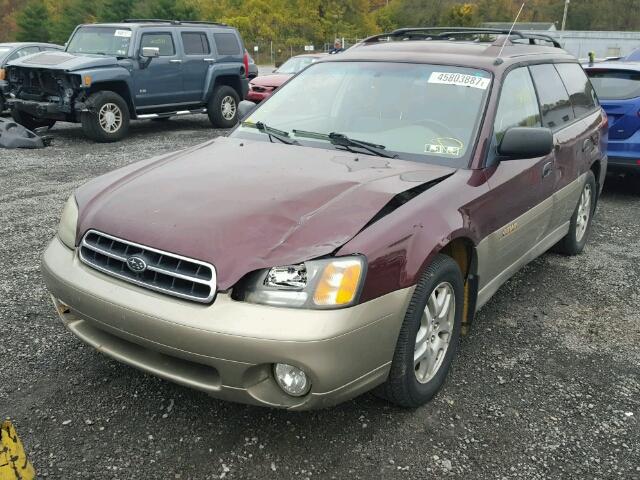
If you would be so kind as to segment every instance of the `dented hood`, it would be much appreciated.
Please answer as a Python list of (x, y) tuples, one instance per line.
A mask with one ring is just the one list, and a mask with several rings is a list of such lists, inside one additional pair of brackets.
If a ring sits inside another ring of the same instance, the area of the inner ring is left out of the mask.
[(52, 70), (59, 70), (69, 72), (80, 70), (90, 69), (117, 65), (118, 60), (115, 56), (97, 55), (85, 55), (68, 53), (63, 51), (47, 51), (20, 58), (10, 62), (8, 65), (28, 68), (32, 68)]
[(299, 262), (331, 253), (351, 239), (397, 194), (450, 174), (455, 170), (443, 167), (332, 150), (258, 142), (253, 143), (224, 138), (219, 138), (192, 149), (134, 164), (99, 178), (80, 188), (76, 193), (80, 214), (77, 240), (89, 229), (95, 229), (127, 240), (211, 263), (217, 268), (219, 290), (229, 288), (248, 272), (263, 268)]

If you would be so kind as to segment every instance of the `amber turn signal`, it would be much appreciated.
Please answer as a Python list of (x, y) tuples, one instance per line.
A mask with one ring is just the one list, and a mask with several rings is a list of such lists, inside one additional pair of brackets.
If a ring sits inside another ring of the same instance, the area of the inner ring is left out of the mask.
[(363, 267), (360, 261), (353, 259), (333, 261), (326, 266), (322, 274), (316, 287), (313, 299), (314, 303), (319, 306), (337, 306), (350, 304), (356, 297), (360, 283)]

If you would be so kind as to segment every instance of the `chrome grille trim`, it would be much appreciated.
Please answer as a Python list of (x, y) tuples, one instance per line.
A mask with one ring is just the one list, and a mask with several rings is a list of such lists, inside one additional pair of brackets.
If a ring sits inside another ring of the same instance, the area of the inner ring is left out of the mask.
[[(79, 257), (82, 262), (92, 268), (111, 276), (147, 289), (184, 299), (201, 303), (210, 303), (215, 298), (216, 290), (216, 274), (215, 267), (211, 264), (121, 239), (95, 230), (90, 230), (83, 236), (79, 250)], [(127, 258), (134, 255), (142, 257), (148, 265), (145, 271), (140, 273), (135, 273), (127, 267)]]

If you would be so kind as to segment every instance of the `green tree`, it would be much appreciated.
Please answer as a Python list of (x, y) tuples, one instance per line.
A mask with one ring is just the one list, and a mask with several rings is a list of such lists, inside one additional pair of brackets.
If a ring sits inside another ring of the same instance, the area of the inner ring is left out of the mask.
[(477, 24), (476, 9), (476, 5), (464, 3), (466, 4), (455, 5), (450, 9), (446, 17), (448, 25), (463, 27), (469, 27)]
[(100, 22), (118, 22), (133, 16), (135, 0), (105, 0), (99, 5), (97, 18)]
[(43, 0), (29, 0), (22, 11), (17, 15), (17, 23), (18, 29), (16, 37), (18, 41), (34, 41), (45, 42), (49, 41), (49, 35), (48, 12)]
[(65, 43), (77, 25), (85, 23), (94, 23), (96, 20), (96, 4), (85, 0), (64, 0), (61, 2), (61, 12), (54, 21), (50, 32), (52, 40), (57, 43)]

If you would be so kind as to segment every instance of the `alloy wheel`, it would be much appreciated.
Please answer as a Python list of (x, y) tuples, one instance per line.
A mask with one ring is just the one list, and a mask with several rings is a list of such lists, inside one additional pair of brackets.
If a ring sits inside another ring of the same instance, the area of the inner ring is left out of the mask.
[(104, 131), (108, 133), (114, 133), (121, 128), (123, 121), (123, 115), (119, 106), (114, 103), (105, 103), (100, 109), (98, 115), (99, 124)]
[(591, 213), (592, 191), (592, 187), (588, 182), (584, 188), (581, 195), (578, 207), (578, 215), (576, 221), (576, 241), (580, 242), (583, 238), (586, 232), (588, 226)]
[(431, 293), (424, 309), (419, 328), (416, 337), (414, 353), (414, 367), (416, 378), (420, 383), (427, 383), (436, 375), (442, 364), (452, 336), (455, 322), (455, 293), (451, 284), (447, 282), (442, 282)]
[(222, 100), (221, 105), (221, 109), (222, 115), (225, 120), (231, 120), (235, 117), (236, 111), (236, 103), (233, 97), (229, 96), (225, 96)]

